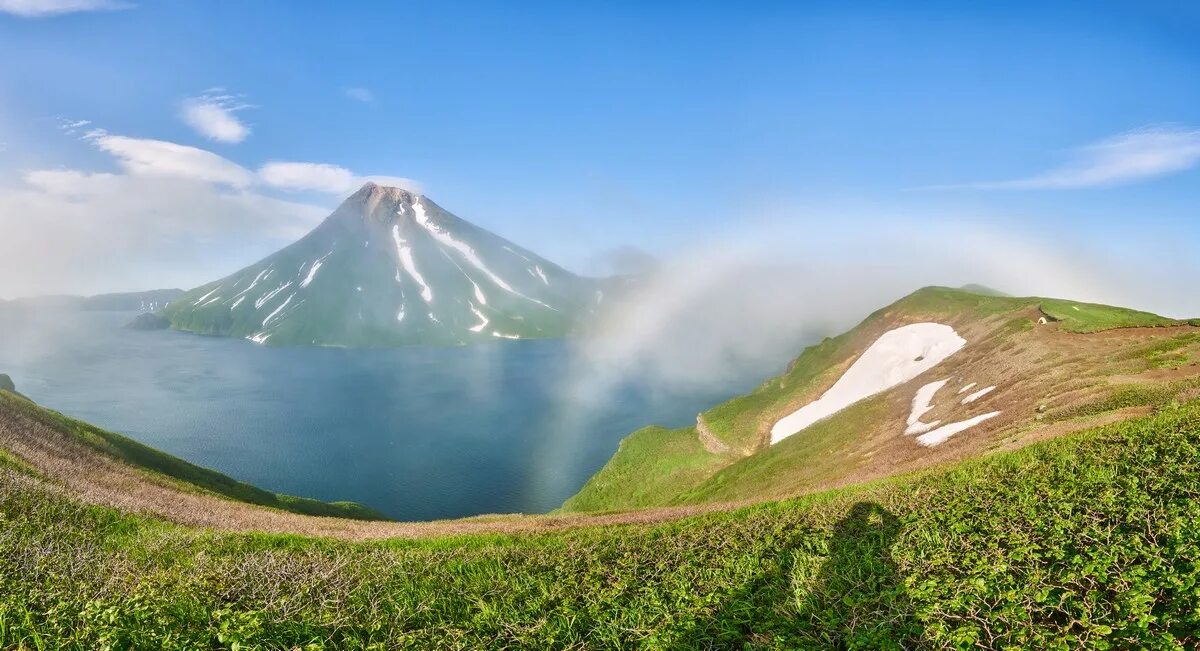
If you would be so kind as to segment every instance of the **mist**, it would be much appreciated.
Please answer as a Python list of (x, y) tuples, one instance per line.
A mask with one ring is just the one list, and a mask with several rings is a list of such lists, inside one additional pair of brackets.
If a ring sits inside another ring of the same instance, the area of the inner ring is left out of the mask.
[(807, 346), (850, 329), (874, 311), (924, 286), (958, 287), (975, 282), (1014, 296), (1046, 296), (1132, 307), (1179, 318), (1200, 316), (1200, 295), (1189, 286), (1200, 274), (1200, 266), (1191, 255), (1162, 255), (1159, 242), (1129, 242), (1119, 251), (1091, 245), (1082, 238), (1069, 239), (1044, 225), (1032, 231), (1007, 222), (928, 219), (832, 219), (811, 217), (761, 221), (711, 236), (695, 247), (662, 258), (632, 291), (612, 298), (598, 321), (573, 342), (569, 380), (562, 388), (561, 409), (555, 414), (559, 434), (538, 452), (543, 482), (566, 476), (555, 470), (571, 464), (582, 441), (572, 439), (590, 417), (587, 405), (603, 405), (636, 379), (663, 396), (740, 386), (743, 391), (778, 373)]

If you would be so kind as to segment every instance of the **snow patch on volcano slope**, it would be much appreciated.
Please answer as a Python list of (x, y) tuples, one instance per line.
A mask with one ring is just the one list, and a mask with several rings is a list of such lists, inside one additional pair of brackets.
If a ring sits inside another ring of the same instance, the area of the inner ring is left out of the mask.
[[(402, 266), (408, 275), (414, 279), (420, 287), (420, 292), (422, 299), (429, 304), (433, 298), (432, 288), (428, 285), (416, 266), (411, 247), (409, 247), (406, 240), (400, 236), (399, 225), (393, 225), (392, 234)], [(397, 280), (399, 280), (399, 274), (397, 270)]]
[(305, 278), (300, 285), (301, 288), (305, 288), (313, 281), (326, 258), (327, 258), (332, 254), (332, 250), (313, 262)]
[(967, 420), (951, 423), (917, 437), (917, 443), (926, 447), (933, 447), (940, 444), (955, 435), (999, 415), (1002, 412), (996, 411), (977, 416)]
[(459, 252), (467, 262), (480, 271), (499, 287), (511, 293), (518, 294), (510, 285), (491, 270), (478, 255), (472, 247), (466, 243), (458, 240), (435, 224), (429, 219), (424, 207), (418, 199), (413, 202), (414, 221), (429, 233), (438, 242)]
[(193, 303), (193, 305), (198, 306), (206, 299), (221, 288), (219, 284), (217, 287), (202, 296)]
[(234, 301), (230, 309), (234, 309), (243, 302), (248, 292), (252, 290), (257, 284), (271, 273), (273, 269), (269, 267), (259, 272), (249, 286), (244, 289), (233, 297)]
[(482, 273), (494, 284), (506, 291), (514, 295), (552, 310), (559, 310), (539, 300), (519, 292), (489, 268), (484, 261), (470, 245), (457, 239), (430, 220), (422, 203), (419, 198), (413, 201), (414, 221), (431, 235), (436, 241), (458, 252), (469, 264)]
[(778, 421), (771, 429), (771, 443), (776, 443), (857, 402), (892, 388), (917, 377), (940, 363), (961, 349), (967, 343), (950, 326), (936, 323), (918, 323), (891, 330), (874, 342), (821, 398), (801, 408)]
[(964, 405), (972, 403), (986, 395), (995, 389), (995, 386), (990, 386), (977, 391), (965, 397), (960, 403)]
[(469, 330), (477, 333), (482, 331), (489, 323), (489, 319), (471, 302), (470, 308), (473, 313), (480, 321), (477, 325), (470, 327)]
[(292, 281), (288, 281), (288, 282), (280, 286), (256, 300), (255, 305), (256, 310), (259, 309), (277, 295), (292, 285)]
[(266, 327), (269, 322), (287, 307), (295, 296), (295, 292), (287, 297), (287, 299), (268, 315), (262, 322), (262, 326)]
[(926, 384), (919, 389), (914, 397), (910, 414), (907, 421), (906, 435), (910, 435), (923, 433), (938, 426), (941, 420), (930, 423), (925, 423), (920, 420), (924, 415), (933, 409), (932, 401), (935, 394), (950, 381), (947, 379)]

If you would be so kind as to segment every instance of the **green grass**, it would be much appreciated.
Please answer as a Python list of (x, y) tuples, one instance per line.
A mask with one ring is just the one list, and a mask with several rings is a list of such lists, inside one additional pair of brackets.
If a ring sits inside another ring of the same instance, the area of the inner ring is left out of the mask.
[(1051, 299), (1041, 300), (1041, 309), (1047, 316), (1061, 322), (1061, 328), (1069, 332), (1088, 333), (1118, 328), (1137, 327), (1160, 327), (1180, 325), (1184, 322), (1145, 312), (1112, 306)]
[(135, 466), (173, 478), (200, 489), (241, 501), (303, 514), (373, 520), (387, 519), (373, 510), (353, 502), (328, 502), (270, 492), (212, 470), (198, 466), (120, 435), (41, 407), (26, 399), (5, 391), (0, 391), (0, 403), (3, 407), (35, 419), (56, 430), (68, 433), (95, 449)]
[(677, 486), (673, 496), (663, 490), (663, 496), (669, 496), (668, 504), (693, 504), (761, 499), (765, 495), (794, 495), (814, 488), (823, 482), (842, 476), (853, 469), (855, 462), (842, 453), (847, 446), (859, 441), (862, 432), (868, 431), (887, 413), (886, 399), (875, 397), (858, 403), (756, 454), (724, 467), (703, 481), (689, 487)]
[(1079, 404), (1052, 410), (1046, 414), (1045, 421), (1052, 422), (1066, 420), (1136, 407), (1161, 407), (1177, 400), (1181, 396), (1200, 388), (1200, 377), (1183, 380), (1153, 384), (1125, 384), (1110, 387), (1104, 390), (1095, 398)]
[(1188, 649), (1200, 640), (1200, 404), (1167, 407), (1159, 414), (924, 474), (655, 526), (621, 526), (519, 536), (485, 536), (359, 544), (275, 536), (204, 533), (78, 503), (8, 470), (0, 470), (0, 647), (62, 649), (387, 649), (714, 648), (795, 649), (884, 648)]
[(732, 456), (711, 454), (699, 442), (694, 427), (671, 430), (660, 427), (649, 427), (635, 432), (622, 441), (618, 452), (601, 471), (594, 475), (580, 491), (563, 505), (561, 511), (600, 511), (662, 505), (678, 494), (680, 487), (696, 485), (711, 475), (714, 470), (730, 462)]

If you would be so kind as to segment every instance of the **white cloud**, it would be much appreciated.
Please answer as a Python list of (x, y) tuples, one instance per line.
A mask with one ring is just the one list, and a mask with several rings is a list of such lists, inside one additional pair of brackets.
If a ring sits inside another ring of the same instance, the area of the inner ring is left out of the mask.
[(82, 197), (101, 193), (116, 181), (118, 175), (107, 173), (90, 173), (68, 169), (58, 169), (56, 170), (36, 170), (27, 172), (23, 175), (23, 179), (26, 184), (49, 195), (65, 197)]
[(1155, 126), (1129, 131), (1078, 149), (1072, 163), (1029, 177), (1003, 181), (978, 182), (953, 185), (932, 186), (925, 189), (1076, 189), (1124, 184), (1187, 170), (1200, 163), (1200, 129), (1180, 126)]
[(220, 276), (260, 258), (305, 234), (328, 213), (328, 208), (274, 199), (254, 192), (182, 177), (157, 177), (62, 169), (29, 171), (23, 176), (24, 186), (0, 191), (0, 258), (10, 273), (0, 274), (0, 296), (57, 293), (78, 294), (168, 286), (191, 287)]
[(72, 135), (78, 132), (78, 130), (83, 128), (91, 124), (91, 120), (75, 120), (63, 119), (60, 127), (65, 134)]
[(273, 187), (290, 190), (313, 190), (325, 192), (340, 193), (353, 186), (355, 177), (350, 170), (336, 165), (296, 162), (271, 162), (262, 166), (258, 172), (260, 179), (265, 183)]
[(345, 95), (349, 98), (356, 101), (364, 103), (374, 103), (375, 97), (372, 91), (366, 88), (360, 87), (348, 87), (344, 89)]
[[(0, 188), (0, 266), (15, 273), (0, 273), (0, 297), (45, 293), (89, 293), (166, 286), (191, 287), (244, 266), (301, 237), (329, 213), (330, 207), (279, 199), (262, 193), (268, 188), (319, 191), (345, 195), (367, 180), (394, 185), (416, 186), (409, 180), (390, 177), (361, 177), (342, 167), (307, 163), (274, 163), (264, 166), (262, 176), (212, 152), (167, 141), (112, 135), (99, 128), (83, 133), (81, 140), (110, 155), (118, 170), (101, 172), (67, 168), (26, 170), (16, 187)], [(64, 131), (86, 128), (85, 121), (64, 122)]]
[(253, 173), (237, 164), (209, 151), (166, 141), (110, 135), (102, 130), (94, 130), (84, 137), (98, 148), (112, 155), (123, 169), (131, 175), (147, 176), (174, 177), (227, 185), (237, 188), (245, 188), (252, 184), (255, 178)]
[(329, 164), (302, 162), (273, 161), (262, 166), (258, 172), (260, 180), (269, 186), (281, 189), (297, 191), (316, 191), (337, 194), (346, 194), (353, 191), (368, 181), (387, 186), (393, 186), (419, 192), (421, 187), (416, 182), (406, 178), (386, 176), (358, 176), (346, 168)]
[(0, 0), (0, 11), (24, 17), (45, 17), (71, 13), (97, 11), (108, 11), (132, 8), (132, 4), (115, 0)]
[(181, 117), (186, 124), (204, 137), (223, 143), (240, 143), (248, 137), (250, 130), (234, 113), (252, 107), (241, 102), (237, 96), (222, 93), (222, 89), (214, 88), (199, 97), (186, 99), (182, 104)]

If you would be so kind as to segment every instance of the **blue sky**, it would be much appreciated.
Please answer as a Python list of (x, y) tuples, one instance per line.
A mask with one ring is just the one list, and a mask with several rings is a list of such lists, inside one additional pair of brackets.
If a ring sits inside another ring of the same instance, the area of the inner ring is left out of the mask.
[(1003, 3), (774, 3), (638, 2), (474, 3), (119, 2), (102, 0), (0, 0), (0, 160), (0, 245), (0, 297), (51, 291), (80, 293), (199, 283), (251, 262), (305, 231), (355, 184), (374, 176), (409, 178), (439, 205), (577, 270), (598, 271), (606, 251), (632, 245), (665, 257), (742, 224), (772, 218), (818, 234), (835, 220), (866, 228), (903, 221), (966, 220), (1019, 229), (1067, 244), (1104, 250), (1143, 244), (1133, 259), (1188, 258), (1200, 242), (1200, 9), (1183, 2)]

